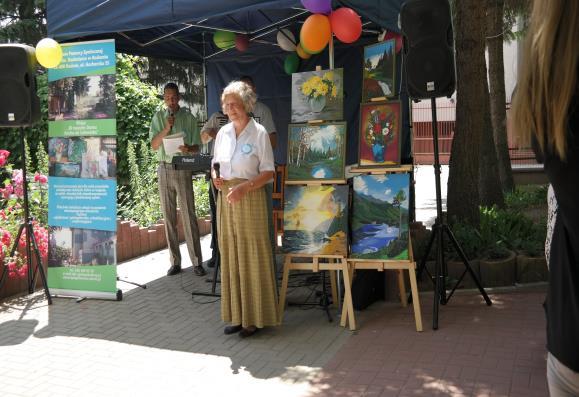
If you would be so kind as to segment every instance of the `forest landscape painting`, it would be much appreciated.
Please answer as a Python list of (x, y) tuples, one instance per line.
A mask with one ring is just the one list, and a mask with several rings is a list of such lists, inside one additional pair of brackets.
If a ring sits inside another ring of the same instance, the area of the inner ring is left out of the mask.
[(364, 61), (363, 84), (362, 101), (366, 102), (374, 98), (396, 96), (395, 75), (395, 70), (396, 66), (395, 59), (395, 40), (392, 39), (373, 45), (364, 48)]
[(344, 180), (345, 158), (346, 126), (345, 122), (334, 123), (314, 125), (304, 124), (290, 124), (288, 133), (289, 137), (287, 167), (287, 181), (326, 180)]
[(375, 175), (362, 175), (354, 177), (354, 191), (352, 207), (352, 234), (351, 257), (363, 259), (399, 260), (408, 260), (408, 234), (409, 185), (410, 177), (406, 172), (401, 174)]
[(305, 186), (287, 185), (284, 193), (285, 199), (283, 248), (285, 253), (320, 255), (347, 255), (348, 215), (348, 185)]

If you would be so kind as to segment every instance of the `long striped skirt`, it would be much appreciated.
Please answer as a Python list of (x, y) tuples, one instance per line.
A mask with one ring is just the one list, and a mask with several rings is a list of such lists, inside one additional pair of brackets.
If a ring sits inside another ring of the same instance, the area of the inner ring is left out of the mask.
[(242, 179), (227, 180), (218, 197), (218, 238), (220, 254), (221, 276), (221, 312), (223, 321), (236, 325), (261, 327), (278, 325), (277, 302), (271, 245), (269, 237), (266, 195), (264, 187), (247, 193), (241, 200), (233, 204), (227, 202), (227, 192), (229, 188), (246, 181)]

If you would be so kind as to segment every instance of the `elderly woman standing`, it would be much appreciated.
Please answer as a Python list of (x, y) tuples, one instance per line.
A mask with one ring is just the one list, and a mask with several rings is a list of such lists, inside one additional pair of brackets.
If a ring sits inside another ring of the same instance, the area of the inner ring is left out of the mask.
[[(213, 181), (216, 188), (220, 191), (217, 203), (218, 223), (218, 238), (221, 260), (221, 307), (222, 319), (232, 324), (224, 329), (224, 334), (232, 334), (238, 332), (241, 337), (251, 336), (261, 327), (277, 325), (278, 321), (272, 251), (269, 241), (267, 205), (264, 185), (274, 177), (274, 163), (272, 147), (266, 130), (249, 116), (256, 101), (256, 94), (245, 82), (236, 81), (229, 84), (224, 90), (221, 98), (224, 113), (229, 117), (230, 123), (222, 127), (217, 134), (214, 149), (214, 163)], [(218, 163), (220, 176), (214, 171)]]

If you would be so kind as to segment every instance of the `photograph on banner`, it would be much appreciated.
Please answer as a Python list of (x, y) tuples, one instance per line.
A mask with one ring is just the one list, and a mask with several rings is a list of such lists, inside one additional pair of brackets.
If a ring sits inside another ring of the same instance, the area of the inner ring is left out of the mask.
[(289, 253), (328, 255), (347, 255), (348, 217), (348, 185), (305, 186), (287, 185), (284, 191), (284, 231), (282, 243), (284, 252)]
[(52, 227), (49, 242), (49, 246), (48, 267), (94, 266), (111, 265), (116, 264), (116, 232), (74, 228)]
[(379, 167), (388, 167), (400, 165), (400, 143), (401, 121), (401, 107), (399, 101), (389, 101), (385, 102), (377, 102), (361, 104), (360, 111), (359, 152), (359, 166), (372, 168)]
[(49, 241), (48, 270), (48, 284), (50, 289), (77, 291), (92, 291), (116, 293), (116, 232), (70, 228), (51, 227)]
[(95, 75), (93, 76), (82, 76), (70, 77), (50, 82), (48, 86), (49, 95), (48, 99), (49, 111), (49, 121), (89, 119), (114, 119), (116, 116), (115, 83), (116, 75)]
[(62, 44), (63, 57), (61, 63), (55, 68), (48, 69), (48, 77), (49, 95), (48, 99), (49, 115), (49, 137), (116, 135), (116, 108), (115, 89), (116, 69), (115, 46), (114, 40), (97, 41)]
[(396, 96), (397, 94), (395, 77), (396, 67), (395, 39), (364, 47), (364, 65), (363, 76), (362, 101), (367, 102), (374, 98), (389, 97)]
[(50, 226), (54, 226), (114, 231), (116, 230), (116, 180), (110, 180), (73, 178), (49, 176), (48, 222)]
[(97, 179), (112, 179), (116, 178), (116, 164), (117, 162), (116, 137), (72, 137), (68, 138), (58, 137), (54, 138), (49, 138), (48, 144), (49, 164), (49, 176)]
[(351, 257), (363, 259), (399, 260), (407, 260), (409, 242), (408, 238), (409, 200), (409, 192), (410, 176), (406, 173), (398, 174), (370, 175), (358, 175), (353, 178), (352, 220), (351, 225), (352, 230)]
[(346, 122), (336, 122), (334, 123), (312, 124), (290, 124), (288, 130), (287, 181), (328, 180), (345, 180), (345, 166)]
[(312, 71), (292, 74), (291, 122), (294, 123), (304, 122), (312, 120), (323, 120), (327, 121), (342, 120), (343, 116), (344, 99), (343, 94), (343, 69), (328, 70)]

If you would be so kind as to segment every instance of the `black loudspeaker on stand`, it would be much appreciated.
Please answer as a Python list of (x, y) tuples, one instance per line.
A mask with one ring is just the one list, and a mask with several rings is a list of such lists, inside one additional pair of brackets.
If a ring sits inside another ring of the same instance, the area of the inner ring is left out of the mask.
[[(404, 38), (404, 49), (406, 78), (409, 97), (414, 100), (427, 99), (431, 100), (436, 196), (437, 216), (426, 251), (418, 267), (418, 278), (425, 269), (434, 283), (433, 316), (433, 329), (438, 329), (439, 305), (447, 303), (468, 271), (488, 306), (492, 303), (479, 281), (460, 245), (443, 219), (442, 208), (438, 138), (438, 130), (436, 110), (436, 97), (449, 96), (455, 91), (455, 72), (451, 15), (448, 0), (409, 0), (402, 5), (400, 17), (401, 27)], [(444, 256), (444, 233), (448, 237), (465, 266), (465, 270), (448, 296), (446, 291), (447, 268)], [(429, 273), (425, 266), (428, 256), (435, 245), (436, 259), (434, 277)]]
[[(18, 44), (0, 44), (0, 102), (0, 127), (20, 127), (20, 149), (22, 153), (23, 199), (24, 219), (19, 229), (10, 252), (10, 256), (14, 255), (23, 232), (25, 233), (26, 245), (26, 252), (28, 271), (28, 292), (33, 294), (38, 271), (48, 303), (52, 305), (52, 300), (48, 290), (47, 281), (37, 243), (34, 234), (32, 219), (29, 212), (28, 188), (25, 151), (25, 133), (24, 126), (31, 126), (40, 119), (40, 102), (36, 92), (36, 60), (34, 47)], [(0, 289), (2, 288), (8, 274), (8, 269), (6, 265), (0, 276)], [(33, 269), (32, 254), (36, 260), (36, 265)]]

